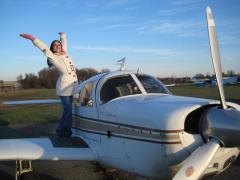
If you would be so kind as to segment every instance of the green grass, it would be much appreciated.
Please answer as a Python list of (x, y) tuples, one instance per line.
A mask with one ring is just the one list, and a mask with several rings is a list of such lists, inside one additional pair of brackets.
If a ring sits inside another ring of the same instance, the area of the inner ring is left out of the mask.
[(3, 92), (0, 91), (0, 102), (4, 101), (19, 100), (25, 100), (42, 99), (48, 99), (59, 98), (56, 96), (55, 89), (30, 89), (28, 90), (17, 90), (13, 91)]
[[(24, 105), (10, 106), (6, 106), (0, 105), (0, 125), (12, 124), (31, 123), (41, 123), (58, 122), (60, 118), (61, 112), (61, 105)], [(1, 92), (0, 95), (0, 104), (4, 101), (24, 100), (39, 99), (49, 99), (58, 98), (55, 94), (55, 89), (34, 89), (32, 90), (24, 90), (5, 92)]]
[[(214, 99), (219, 99), (219, 97), (218, 90), (216, 86), (212, 86), (206, 87), (206, 88), (193, 85), (183, 85), (185, 86), (178, 85), (180, 86), (169, 87), (170, 91), (175, 95), (186, 96), (197, 97), (201, 98)], [(224, 88), (226, 99), (231, 100), (239, 100), (240, 98), (240, 85), (225, 85)]]
[(61, 109), (60, 105), (23, 105), (13, 107), (15, 106), (2, 107), (0, 113), (0, 125), (14, 124), (29, 123), (41, 123), (58, 122), (61, 114)]
[[(58, 122), (60, 118), (61, 114), (61, 105), (27, 105), (9, 106), (5, 106), (1, 105), (1, 102), (5, 101), (18, 100), (43, 99), (48, 99), (59, 98), (55, 94), (55, 89), (34, 89), (32, 90), (21, 90), (9, 92), (0, 92), (0, 120), (0, 125), (7, 124), (32, 123), (39, 123)], [(180, 86), (175, 86), (169, 88), (174, 95), (187, 96), (203, 98), (212, 99), (219, 99), (218, 91), (216, 87), (212, 86), (212, 87), (201, 88), (197, 86), (191, 85), (182, 85)], [(240, 85), (234, 85), (230, 86), (224, 86), (226, 97), (227, 99), (232, 100), (238, 100), (240, 103)]]

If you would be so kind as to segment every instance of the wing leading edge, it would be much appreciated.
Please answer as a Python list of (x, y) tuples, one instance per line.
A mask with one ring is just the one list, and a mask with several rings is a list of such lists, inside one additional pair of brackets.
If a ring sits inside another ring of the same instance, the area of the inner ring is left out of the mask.
[(87, 144), (80, 138), (75, 137), (73, 138), (66, 138), (50, 137), (48, 138), (37, 138), (15, 139), (4, 139), (0, 140), (0, 160), (86, 160), (91, 161), (96, 160), (96, 156)]
[(62, 102), (58, 99), (48, 99), (46, 100), (31, 100), (15, 101), (7, 101), (1, 103), (4, 105), (20, 105), (35, 104), (59, 104)]

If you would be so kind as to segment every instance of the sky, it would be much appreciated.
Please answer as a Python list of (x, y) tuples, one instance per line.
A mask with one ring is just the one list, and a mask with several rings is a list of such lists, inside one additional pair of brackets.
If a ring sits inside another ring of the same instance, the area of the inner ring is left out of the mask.
[(106, 68), (113, 70), (119, 69), (116, 61), (126, 56), (126, 69), (135, 71), (139, 68), (140, 72), (159, 77), (173, 77), (193, 76), (198, 73), (208, 74), (213, 74), (208, 37), (206, 21), (206, 7), (211, 6), (215, 20), (219, 42), (223, 71), (232, 70), (240, 73), (240, 0), (234, 0), (125, 0), (23, 0), (19, 1), (15, 0), (0, 0), (0, 80), (9, 81), (14, 81), (18, 75), (28, 73), (33, 73), (37, 75), (40, 70), (47, 67), (46, 58), (38, 48), (34, 47), (31, 41), (19, 37), (19, 33), (26, 33), (31, 34), (44, 42), (49, 46), (54, 39), (59, 39), (58, 32), (66, 32), (68, 41), (68, 52), (74, 63), (77, 68), (93, 68), (99, 71)]

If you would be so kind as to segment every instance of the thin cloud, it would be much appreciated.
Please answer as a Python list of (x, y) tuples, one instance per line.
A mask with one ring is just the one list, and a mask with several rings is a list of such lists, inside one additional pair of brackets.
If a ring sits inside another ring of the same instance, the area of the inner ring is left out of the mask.
[(138, 9), (138, 7), (137, 6), (134, 6), (130, 7), (126, 7), (125, 10), (128, 11), (133, 11)]
[(183, 5), (196, 4), (203, 3), (203, 0), (199, 1), (200, 0), (177, 0), (179, 1), (175, 1), (174, 0), (173, 5)]
[(167, 56), (172, 56), (176, 55), (176, 52), (170, 49), (166, 49), (152, 48), (142, 48), (124, 47), (114, 47), (102, 46), (98, 47), (94, 46), (74, 46), (71, 48), (78, 50), (94, 51), (109, 52), (129, 53), (153, 53), (158, 55)]
[(95, 24), (102, 23), (117, 22), (122, 21), (130, 18), (127, 17), (117, 16), (108, 17), (110, 16), (100, 16), (96, 17), (92, 17), (80, 20), (82, 21), (74, 24)]
[(172, 16), (178, 14), (180, 14), (188, 12), (193, 11), (194, 8), (191, 6), (187, 6), (189, 7), (186, 7), (182, 8), (184, 7), (176, 8), (161, 10), (160, 13), (161, 15), (168, 16)]
[(114, 24), (112, 25), (111, 25), (103, 27), (103, 29), (108, 30), (119, 28), (129, 27), (133, 25), (131, 24)]
[(173, 34), (179, 37), (198, 36), (202, 34), (204, 26), (204, 24), (200, 22), (194, 22), (190, 21), (182, 22), (164, 21), (166, 22), (155, 22), (138, 28), (137, 30), (139, 34)]
[(98, 7), (98, 4), (95, 2), (88, 1), (84, 1), (83, 4), (84, 7), (90, 9), (94, 9)]
[(223, 28), (232, 28), (232, 27), (236, 29), (237, 28), (235, 27), (240, 25), (240, 18), (236, 17), (233, 18), (225, 20), (227, 19), (221, 19), (221, 21), (218, 21), (218, 19), (215, 19), (217, 26), (221, 26)]
[(136, 1), (137, 0), (112, 0), (110, 1), (102, 7), (104, 8), (102, 9), (111, 9), (119, 7), (130, 4)]
[(41, 61), (39, 60), (43, 61), (41, 60), (45, 59), (45, 57), (40, 55), (41, 56), (24, 56), (22, 57), (18, 56), (14, 58), (17, 60), (32, 61)]
[(220, 44), (223, 45), (240, 44), (240, 39), (234, 36), (220, 36), (219, 41)]

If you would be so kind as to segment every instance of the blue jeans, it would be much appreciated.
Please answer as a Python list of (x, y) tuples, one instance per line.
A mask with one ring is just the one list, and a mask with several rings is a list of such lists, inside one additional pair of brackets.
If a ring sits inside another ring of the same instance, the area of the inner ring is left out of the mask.
[(70, 137), (72, 133), (71, 131), (72, 123), (72, 107), (73, 97), (71, 96), (60, 96), (61, 102), (62, 102), (63, 110), (62, 116), (60, 122), (60, 123), (56, 131), (57, 135), (64, 137)]

